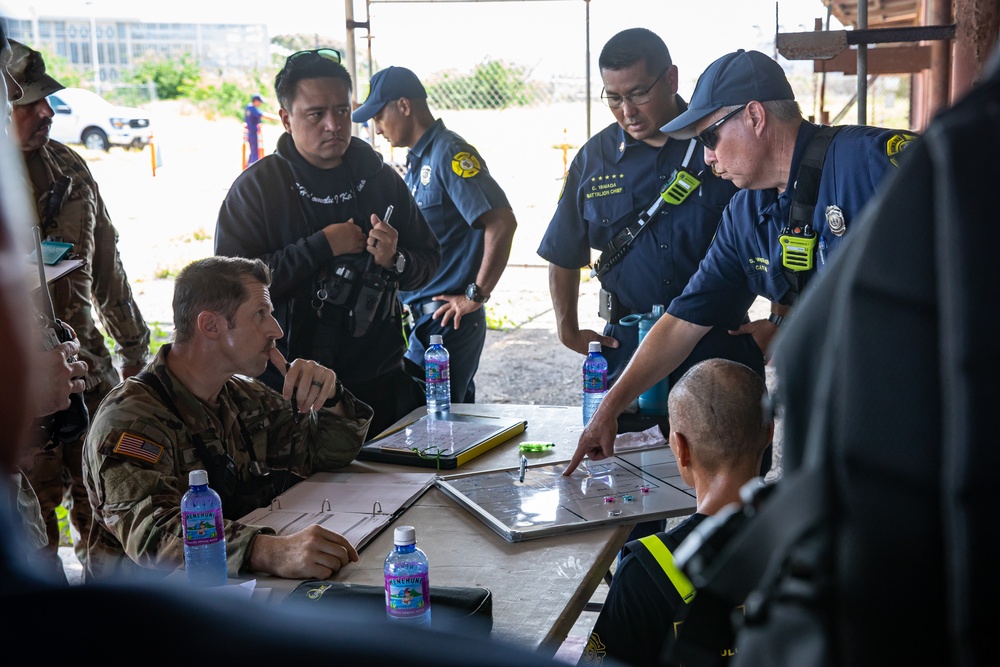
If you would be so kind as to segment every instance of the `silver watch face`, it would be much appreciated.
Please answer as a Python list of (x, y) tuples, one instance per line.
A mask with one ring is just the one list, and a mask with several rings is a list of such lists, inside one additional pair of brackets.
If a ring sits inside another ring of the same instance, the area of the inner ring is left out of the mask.
[(405, 255), (398, 250), (394, 262), (394, 267), (396, 272), (401, 274), (404, 270), (406, 265), (406, 260)]

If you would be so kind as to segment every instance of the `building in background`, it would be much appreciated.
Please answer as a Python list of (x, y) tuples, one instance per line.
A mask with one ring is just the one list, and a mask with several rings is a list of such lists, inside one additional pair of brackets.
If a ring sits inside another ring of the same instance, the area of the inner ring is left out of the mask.
[[(175, 60), (187, 55), (203, 69), (212, 69), (224, 74), (228, 71), (263, 69), (270, 65), (269, 39), (266, 24), (149, 22), (130, 16), (97, 16), (67, 12), (49, 14), (15, 5), (6, 12), (5, 31), (12, 38), (36, 48), (63, 58), (97, 87), (115, 85), (134, 62), (153, 55)], [(96, 61), (98, 78), (94, 77)]]

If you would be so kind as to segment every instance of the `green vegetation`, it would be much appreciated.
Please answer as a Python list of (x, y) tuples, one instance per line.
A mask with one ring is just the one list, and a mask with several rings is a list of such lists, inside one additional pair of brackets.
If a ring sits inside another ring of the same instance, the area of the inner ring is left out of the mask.
[(527, 79), (529, 73), (525, 67), (496, 60), (488, 60), (476, 66), (472, 74), (461, 74), (448, 71), (425, 82), (429, 99), (435, 107), (445, 109), (500, 109), (516, 106), (525, 106), (535, 101), (537, 92)]
[[(488, 303), (484, 305), (484, 309), (486, 324), (488, 329), (493, 330), (503, 331), (516, 328), (516, 324), (505, 312), (498, 312), (504, 308), (498, 303)], [(508, 299), (505, 306), (512, 307), (512, 302)]]
[(187, 95), (189, 90), (196, 88), (201, 78), (201, 70), (190, 54), (185, 54), (178, 60), (172, 59), (168, 60), (165, 56), (158, 54), (149, 54), (138, 59), (124, 78), (126, 82), (142, 84), (150, 81), (155, 85), (158, 97), (162, 99), (176, 99)]
[(150, 322), (146, 324), (150, 329), (151, 334), (149, 350), (151, 356), (156, 355), (163, 344), (170, 342), (171, 332), (163, 328), (161, 322)]
[[(172, 332), (162, 328), (165, 323), (157, 322), (147, 322), (146, 324), (150, 331), (150, 337), (149, 354), (152, 356), (156, 355), (163, 344), (170, 342)], [(110, 352), (114, 355), (115, 340), (99, 325), (98, 330), (102, 333), (105, 345)]]
[(181, 267), (158, 264), (154, 271), (154, 279), (171, 279), (176, 277), (180, 271)]
[(38, 49), (42, 55), (45, 65), (46, 73), (66, 87), (80, 87), (81, 83), (81, 76), (80, 71), (74, 68), (66, 58), (53, 53), (43, 47)]

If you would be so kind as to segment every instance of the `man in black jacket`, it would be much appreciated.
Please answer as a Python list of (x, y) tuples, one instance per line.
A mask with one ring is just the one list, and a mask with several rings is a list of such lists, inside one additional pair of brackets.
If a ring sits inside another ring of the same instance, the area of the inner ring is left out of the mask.
[[(291, 54), (274, 81), (285, 133), (279, 140), (276, 152), (256, 162), (236, 179), (220, 209), (215, 239), (215, 254), (262, 258), (271, 268), (275, 316), (286, 333), (277, 346), (289, 360), (304, 356), (333, 369), (346, 387), (375, 411), (368, 437), (373, 437), (425, 400), (420, 386), (403, 368), (404, 341), (397, 290), (416, 290), (428, 282), (440, 264), (440, 246), (400, 177), (364, 142), (351, 136), (351, 80), (334, 49), (317, 49)], [(270, 366), (261, 379), (280, 390), (281, 375)]]

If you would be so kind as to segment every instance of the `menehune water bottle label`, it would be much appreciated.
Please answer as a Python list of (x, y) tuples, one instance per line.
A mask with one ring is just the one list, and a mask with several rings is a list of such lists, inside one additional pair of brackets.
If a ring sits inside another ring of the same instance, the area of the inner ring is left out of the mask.
[(426, 611), (426, 602), (429, 598), (429, 578), (427, 573), (416, 575), (392, 576), (388, 574), (385, 578), (386, 602), (387, 614), (399, 618), (410, 618), (419, 616)]
[(195, 546), (215, 543), (224, 537), (223, 519), (221, 509), (206, 509), (196, 511), (182, 512), (182, 519), (184, 530), (184, 541), (187, 546)]
[(446, 363), (439, 363), (431, 362), (426, 364), (426, 380), (428, 383), (435, 384), (441, 383), (449, 380), (449, 365)]
[(584, 391), (591, 393), (598, 393), (606, 390), (606, 371), (600, 371), (600, 372), (588, 370), (584, 372)]

